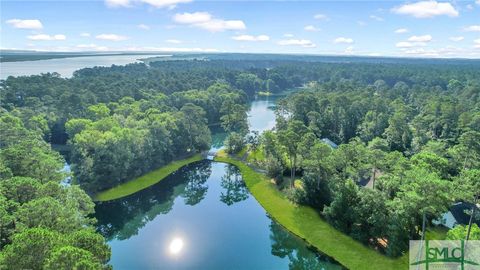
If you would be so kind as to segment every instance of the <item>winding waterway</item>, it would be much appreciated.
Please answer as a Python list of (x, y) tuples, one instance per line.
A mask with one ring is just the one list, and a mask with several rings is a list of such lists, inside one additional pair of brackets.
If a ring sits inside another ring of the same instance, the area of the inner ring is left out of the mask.
[[(309, 248), (304, 241), (291, 234), (276, 222), (272, 220), (247, 189), (238, 170), (235, 166), (207, 160), (184, 167), (153, 186), (126, 197), (108, 202), (98, 202), (96, 206), (96, 217), (98, 221), (98, 230), (107, 238), (112, 250), (112, 257), (110, 262), (115, 269), (309, 269), (342, 269), (340, 265), (332, 259)], [(262, 97), (252, 102), (248, 117), (251, 130), (262, 131), (274, 127), (275, 117), (272, 108), (275, 104), (276, 97)], [(214, 134), (218, 142), (211, 149), (218, 149), (222, 134)]]

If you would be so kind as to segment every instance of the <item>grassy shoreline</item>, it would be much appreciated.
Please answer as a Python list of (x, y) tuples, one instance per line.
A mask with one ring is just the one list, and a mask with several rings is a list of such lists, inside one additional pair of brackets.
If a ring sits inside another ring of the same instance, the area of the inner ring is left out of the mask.
[(292, 203), (262, 174), (256, 172), (241, 161), (228, 156), (225, 153), (221, 152), (215, 157), (215, 161), (228, 163), (237, 166), (241, 172), (244, 180), (251, 193), (267, 212), (272, 217), (291, 232), (303, 239), (309, 244), (316, 248), (323, 253), (333, 258), (346, 267), (350, 269), (408, 269), (408, 256), (404, 256), (395, 259), (387, 257), (355, 240), (334, 228), (323, 219), (313, 208), (306, 206), (299, 206)]
[(150, 172), (137, 178), (127, 182), (121, 184), (117, 186), (112, 188), (98, 193), (93, 197), (94, 201), (107, 201), (116, 199), (124, 197), (130, 195), (148, 187), (159, 182), (172, 173), (177, 170), (184, 166), (194, 162), (202, 160), (203, 158), (201, 154), (197, 154), (186, 159), (178, 160), (174, 161), (156, 170)]

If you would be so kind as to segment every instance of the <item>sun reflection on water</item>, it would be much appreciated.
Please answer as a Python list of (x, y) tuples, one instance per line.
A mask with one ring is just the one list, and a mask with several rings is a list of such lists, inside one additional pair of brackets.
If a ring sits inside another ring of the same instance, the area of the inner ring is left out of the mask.
[(169, 249), (170, 254), (174, 255), (178, 255), (182, 250), (184, 246), (184, 240), (178, 237), (174, 237), (176, 238), (173, 238), (169, 245), (168, 249)]

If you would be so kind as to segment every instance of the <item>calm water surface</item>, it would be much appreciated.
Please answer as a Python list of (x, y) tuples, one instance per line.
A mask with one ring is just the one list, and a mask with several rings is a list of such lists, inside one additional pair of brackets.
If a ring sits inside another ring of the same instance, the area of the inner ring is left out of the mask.
[[(155, 185), (127, 197), (107, 202), (101, 202), (96, 204), (96, 216), (99, 222), (98, 230), (107, 238), (112, 249), (111, 263), (115, 269), (243, 269), (249, 270), (262, 269), (343, 269), (335, 261), (310, 249), (305, 243), (271, 219), (247, 189), (236, 167), (226, 164), (206, 160), (186, 166)], [(251, 103), (248, 119), (251, 130), (263, 131), (274, 127), (275, 119), (273, 108), (278, 97), (259, 97)], [(222, 147), (225, 134), (213, 128), (213, 152)]]
[(125, 198), (97, 204), (96, 209), (100, 232), (108, 238), (112, 251), (111, 263), (115, 269), (341, 269), (332, 259), (320, 255), (309, 249), (302, 240), (294, 236), (268, 217), (265, 211), (249, 193), (237, 168), (231, 165), (209, 161), (202, 161), (185, 167), (153, 186)]
[(251, 131), (259, 131), (260, 133), (266, 130), (272, 129), (275, 125), (275, 115), (273, 109), (275, 107), (275, 103), (279, 96), (270, 96), (266, 97), (259, 97), (252, 101), (250, 109), (248, 113), (248, 118), (249, 126)]
[[(272, 129), (275, 125), (275, 118), (274, 109), (276, 100), (282, 97), (280, 94), (276, 96), (260, 96), (256, 98), (250, 103), (250, 107), (248, 113), (248, 119), (249, 127), (250, 131), (257, 131), (260, 133), (266, 130)], [(212, 132), (212, 143), (210, 151), (215, 152), (222, 148), (223, 148), (223, 143), (227, 136), (227, 133), (223, 131), (222, 127), (216, 126), (214, 127), (210, 127)]]
[(97, 66), (125, 65), (130, 63), (139, 62), (141, 58), (169, 56), (167, 55), (111, 55), (107, 56), (91, 56), (79, 57), (65, 58), (31, 61), (7, 62), (0, 63), (0, 79), (5, 79), (9, 76), (14, 76), (37, 75), (42, 73), (55, 72), (59, 73), (63, 77), (71, 77), (74, 71), (79, 69)]

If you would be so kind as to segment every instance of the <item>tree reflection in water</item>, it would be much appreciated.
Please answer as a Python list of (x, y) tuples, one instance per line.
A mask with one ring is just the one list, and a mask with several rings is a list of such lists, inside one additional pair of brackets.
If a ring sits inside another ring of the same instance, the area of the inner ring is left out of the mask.
[[(170, 235), (177, 229), (189, 236), (186, 240), (197, 242), (199, 247), (211, 248), (216, 254), (221, 253), (227, 256), (238, 256), (238, 248), (248, 256), (261, 256), (256, 258), (260, 264), (267, 262), (280, 267), (273, 267), (273, 269), (281, 269), (287, 266), (291, 269), (342, 269), (332, 263), (332, 259), (318, 255), (307, 247), (304, 242), (273, 221), (265, 219), (264, 211), (251, 211), (261, 206), (251, 197), (239, 171), (235, 166), (208, 161), (200, 161), (184, 167), (153, 186), (126, 197), (108, 202), (98, 202), (96, 206), (96, 217), (98, 221), (98, 229), (109, 241), (117, 255), (114, 259), (114, 265), (120, 266), (133, 265), (142, 265), (146, 266), (152, 263), (173, 263), (169, 259), (150, 254), (147, 250), (155, 250), (159, 248), (158, 243), (177, 235)], [(231, 224), (233, 216), (239, 218), (234, 224), (244, 224), (238, 228), (248, 228), (243, 231), (233, 230), (223, 224)], [(218, 268), (218, 261), (211, 264), (207, 261), (203, 261), (205, 269)], [(208, 243), (207, 239), (212, 239), (212, 236), (223, 238), (216, 243)], [(191, 257), (185, 259), (185, 263), (198, 258), (190, 253)], [(250, 236), (260, 240), (252, 246)], [(253, 246), (252, 250), (240, 249)], [(268, 251), (259, 255), (258, 250)], [(271, 255), (267, 254), (271, 246)], [(203, 259), (206, 253), (198, 257)], [(224, 247), (229, 242), (230, 248)], [(216, 213), (224, 213), (217, 217)], [(252, 221), (251, 216), (257, 217)], [(147, 226), (149, 222), (152, 226)]]
[(138, 234), (138, 231), (160, 214), (165, 214), (169, 213), (173, 206), (175, 198), (181, 196), (185, 199), (185, 203), (189, 205), (194, 205), (200, 202), (204, 198), (208, 188), (206, 182), (211, 173), (211, 161), (201, 161), (182, 168), (158, 183), (148, 188), (123, 198), (105, 202), (98, 202), (95, 207), (97, 222), (97, 230), (109, 240), (117, 239), (124, 240)]
[(332, 259), (326, 256), (323, 256), (311, 250), (305, 245), (301, 243), (303, 240), (290, 233), (278, 223), (272, 220), (270, 227), (271, 232), (270, 237), (271, 241), (272, 255), (283, 258), (287, 257), (289, 260), (289, 269), (294, 270), (333, 269), (344, 269)]
[(222, 192), (220, 196), (220, 200), (224, 203), (230, 206), (235, 203), (245, 200), (249, 197), (249, 193), (243, 180), (239, 170), (234, 166), (228, 164), (225, 168), (225, 175), (221, 179), (221, 187), (225, 189), (225, 192)]
[(188, 181), (182, 195), (185, 199), (185, 204), (193, 206), (197, 204), (205, 198), (206, 193), (208, 189), (208, 185), (206, 183), (211, 174), (211, 162), (200, 162), (196, 168), (187, 171), (185, 174)]

